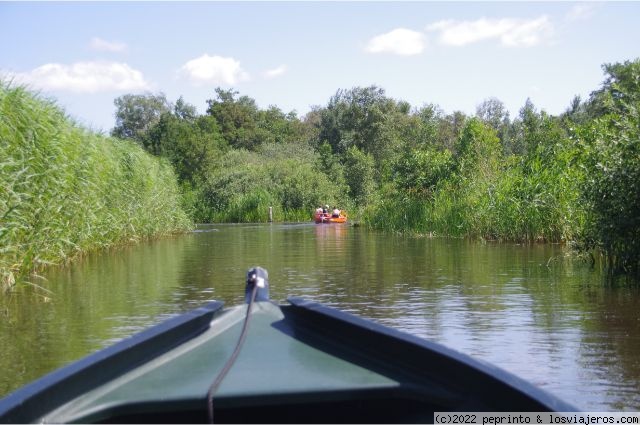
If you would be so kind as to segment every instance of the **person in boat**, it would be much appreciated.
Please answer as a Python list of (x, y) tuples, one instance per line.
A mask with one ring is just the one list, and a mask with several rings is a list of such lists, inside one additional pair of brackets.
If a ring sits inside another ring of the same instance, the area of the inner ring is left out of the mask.
[(332, 213), (332, 217), (336, 218), (340, 216), (340, 210), (338, 208), (334, 208)]
[(323, 213), (323, 208), (321, 207), (317, 207), (315, 211), (316, 215), (322, 215)]
[(325, 205), (325, 206), (322, 211), (324, 213), (322, 214), (327, 214), (329, 211), (329, 205)]

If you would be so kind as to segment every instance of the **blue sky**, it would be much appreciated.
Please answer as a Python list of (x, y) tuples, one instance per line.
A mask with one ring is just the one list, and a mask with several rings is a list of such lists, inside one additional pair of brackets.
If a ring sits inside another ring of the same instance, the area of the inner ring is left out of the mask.
[(494, 97), (503, 101), (514, 117), (529, 97), (537, 107), (555, 115), (564, 111), (575, 94), (585, 98), (603, 82), (602, 64), (640, 58), (640, 2), (228, 2), (0, 2), (0, 77), (25, 84), (58, 102), (74, 120), (92, 129), (108, 131), (114, 124), (114, 98), (127, 93), (162, 92), (173, 102), (181, 95), (203, 113), (216, 87), (232, 88), (255, 99), (262, 109), (274, 104), (286, 112), (294, 110), (301, 116), (314, 105), (325, 106), (338, 89), (375, 85), (384, 88), (388, 96), (409, 102), (414, 108), (432, 102), (448, 113), (459, 110), (471, 115), (483, 100)]

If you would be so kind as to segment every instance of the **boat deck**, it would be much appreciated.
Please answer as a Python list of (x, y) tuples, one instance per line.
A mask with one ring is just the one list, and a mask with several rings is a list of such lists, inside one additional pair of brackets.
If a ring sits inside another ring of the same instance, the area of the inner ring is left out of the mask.
[[(278, 406), (283, 423), (297, 418), (287, 418), (286, 411), (295, 414), (295, 405), (306, 410), (305, 416), (309, 414), (310, 405), (347, 404), (349, 400), (357, 400), (363, 405), (363, 398), (391, 401), (389, 395), (396, 391), (401, 392), (401, 381), (353, 362), (348, 357), (360, 358), (362, 354), (346, 352), (338, 347), (331, 348), (331, 335), (313, 335), (309, 329), (293, 328), (279, 307), (269, 302), (254, 303), (246, 341), (236, 361), (214, 396), (214, 416), (223, 422), (237, 422), (239, 412), (243, 410), (242, 416), (259, 422), (272, 421), (264, 416), (271, 406)], [(206, 418), (206, 401), (203, 397), (226, 361), (231, 355), (240, 334), (246, 306), (240, 306), (226, 311), (216, 318), (215, 324), (204, 333), (142, 366), (75, 399), (43, 418), (45, 422), (63, 423), (109, 421), (138, 422), (144, 417), (152, 422), (184, 422), (185, 415), (198, 423)], [(327, 413), (318, 408), (317, 419), (326, 418)], [(371, 421), (370, 413), (359, 412), (367, 422)], [(282, 409), (282, 403), (288, 405), (289, 409)]]
[[(213, 396), (214, 421), (225, 423), (432, 423), (434, 411), (573, 411), (573, 407), (502, 370), (441, 346), (322, 305), (298, 298), (289, 298), (290, 305), (279, 306), (267, 301), (254, 302), (245, 342), (234, 364)], [(234, 352), (242, 328), (247, 305), (224, 309), (219, 301), (171, 319), (42, 378), (0, 401), (0, 418), (11, 423), (207, 423), (207, 391)]]

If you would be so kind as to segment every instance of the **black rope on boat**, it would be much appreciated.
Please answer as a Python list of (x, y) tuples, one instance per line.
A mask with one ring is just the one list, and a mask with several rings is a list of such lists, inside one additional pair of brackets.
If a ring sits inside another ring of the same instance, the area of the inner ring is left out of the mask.
[(221, 384), (224, 378), (231, 368), (236, 360), (239, 354), (247, 334), (249, 320), (251, 316), (250, 314), (256, 295), (258, 287), (254, 282), (242, 329), (238, 340), (235, 347), (234, 351), (210, 387), (207, 394), (207, 400), (208, 422), (214, 424), (213, 397), (214, 395)]

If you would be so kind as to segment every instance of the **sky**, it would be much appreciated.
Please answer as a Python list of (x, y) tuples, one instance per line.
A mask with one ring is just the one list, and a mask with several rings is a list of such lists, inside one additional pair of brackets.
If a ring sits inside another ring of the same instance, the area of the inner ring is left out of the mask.
[(260, 109), (275, 105), (286, 113), (294, 111), (301, 117), (315, 106), (325, 106), (338, 90), (375, 85), (385, 90), (388, 97), (409, 102), (415, 108), (435, 103), (446, 113), (457, 111), (474, 114), (478, 105), (491, 97), (503, 102), (514, 118), (529, 98), (537, 109), (556, 115), (565, 111), (576, 94), (585, 100), (605, 79), (601, 65), (640, 58), (640, 2), (460, 2), (370, 2), (366, 1), (194, 2), (0, 2), (0, 79), (27, 86), (42, 96), (54, 100), (76, 122), (95, 131), (108, 132), (115, 124), (114, 99), (125, 94), (163, 93), (173, 103), (181, 96), (204, 114), (208, 99), (215, 99), (215, 88), (232, 89), (255, 100)]

